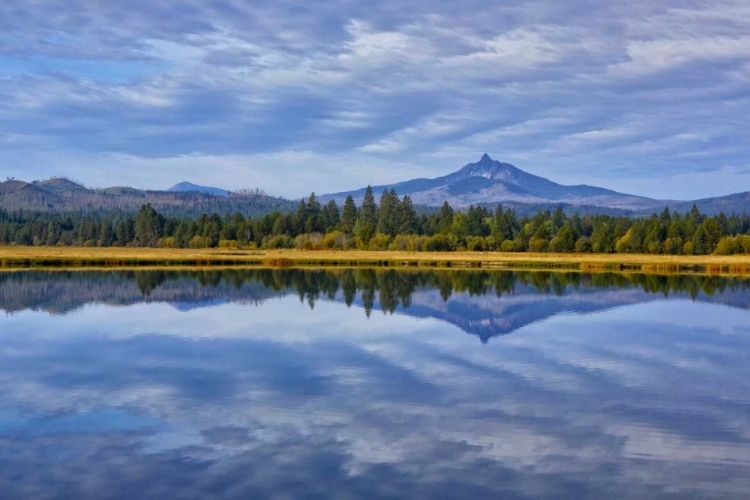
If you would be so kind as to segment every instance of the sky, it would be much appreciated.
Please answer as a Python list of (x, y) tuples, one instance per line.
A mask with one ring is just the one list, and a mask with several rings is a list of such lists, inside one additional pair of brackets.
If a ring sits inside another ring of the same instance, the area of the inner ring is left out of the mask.
[(625, 2), (604, 0), (538, 1), (465, 0), (461, 2), (386, 0), (377, 2), (278, 0), (186, 0), (179, 2), (132, 0), (5, 0), (0, 3), (0, 176), (31, 180), (65, 175), (93, 188), (122, 185), (163, 190), (183, 180), (233, 190), (258, 187), (270, 193), (291, 198), (451, 173), (485, 154), (563, 184), (585, 183), (662, 199), (693, 199), (750, 190), (750, 4), (745, 0), (674, 0)]

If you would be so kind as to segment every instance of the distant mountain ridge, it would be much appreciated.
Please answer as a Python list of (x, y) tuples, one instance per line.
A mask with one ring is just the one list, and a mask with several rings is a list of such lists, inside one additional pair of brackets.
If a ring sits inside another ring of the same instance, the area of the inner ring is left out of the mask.
[[(494, 208), (499, 202), (523, 215), (532, 215), (541, 210), (553, 210), (559, 206), (569, 213), (607, 214), (614, 216), (648, 216), (665, 208), (685, 214), (695, 204), (702, 213), (709, 215), (739, 213), (750, 213), (750, 191), (723, 196), (690, 201), (658, 200), (588, 185), (563, 185), (524, 171), (510, 164), (497, 161), (484, 154), (478, 162), (470, 163), (453, 173), (437, 178), (418, 178), (394, 184), (373, 186), (377, 198), (383, 190), (394, 189), (400, 196), (409, 195), (419, 212), (431, 213), (446, 201), (458, 210), (478, 205)], [(241, 213), (253, 216), (263, 215), (276, 211), (290, 213), (296, 210), (298, 202), (270, 196), (259, 190), (253, 191), (232, 192), (218, 188), (182, 182), (164, 191), (141, 190), (124, 186), (101, 189), (89, 189), (66, 178), (52, 178), (44, 181), (29, 183), (13, 179), (0, 183), (0, 209), (15, 210), (77, 212), (86, 211), (105, 212), (109, 211), (134, 212), (144, 203), (150, 203), (165, 215), (194, 217), (206, 213)], [(349, 194), (360, 205), (366, 188), (351, 191), (320, 195), (318, 199), (324, 203), (333, 199), (341, 206)], [(323, 191), (313, 186), (315, 192)]]
[[(454, 207), (461, 208), (471, 205), (513, 202), (529, 204), (552, 203), (572, 205), (582, 205), (627, 210), (638, 210), (652, 208), (663, 207), (673, 202), (620, 193), (612, 190), (586, 185), (565, 186), (526, 172), (510, 164), (493, 160), (487, 153), (478, 162), (468, 164), (456, 172), (433, 179), (415, 179), (395, 184), (372, 187), (377, 193), (385, 189), (393, 189), (400, 195), (409, 195), (416, 205), (438, 206), (446, 201)], [(362, 199), (365, 189), (360, 189), (355, 191), (336, 193), (320, 196), (323, 201), (331, 200), (342, 201), (350, 194), (356, 199)]]
[(179, 184), (168, 191), (142, 190), (130, 187), (119, 186), (101, 189), (90, 189), (68, 179), (62, 178), (55, 178), (31, 183), (13, 179), (0, 183), (0, 208), (9, 211), (17, 210), (71, 212), (113, 212), (134, 213), (144, 204), (149, 203), (158, 211), (168, 216), (185, 217), (197, 217), (204, 213), (217, 213), (221, 214), (238, 212), (255, 217), (276, 211), (285, 212), (292, 212), (298, 206), (292, 201), (267, 195), (259, 191), (243, 191), (238, 193), (186, 183)]
[(213, 195), (218, 196), (229, 196), (231, 192), (223, 189), (212, 187), (198, 185), (188, 182), (181, 182), (172, 187), (167, 190), (169, 192), (195, 192)]

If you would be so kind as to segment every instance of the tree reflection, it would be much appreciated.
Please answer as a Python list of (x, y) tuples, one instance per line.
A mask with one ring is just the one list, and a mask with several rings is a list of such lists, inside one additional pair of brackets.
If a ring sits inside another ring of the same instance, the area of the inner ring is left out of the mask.
[[(633, 274), (611, 273), (586, 274), (571, 272), (461, 270), (400, 270), (355, 268), (330, 270), (294, 269), (159, 270), (145, 271), (70, 272), (49, 271), (0, 274), (0, 307), (7, 311), (14, 311), (52, 302), (58, 311), (70, 310), (92, 301), (118, 301), (122, 303), (139, 300), (128, 288), (129, 283), (136, 286), (141, 298), (152, 297), (157, 290), (165, 296), (161, 300), (170, 300), (167, 288), (173, 283), (194, 283), (193, 295), (198, 299), (212, 290), (244, 300), (261, 300), (270, 293), (296, 293), (300, 300), (313, 308), (319, 300), (342, 300), (348, 307), (360, 301), (368, 317), (376, 306), (388, 313), (410, 307), (415, 290), (436, 289), (443, 301), (449, 301), (454, 294), (467, 294), (472, 297), (492, 294), (497, 297), (514, 294), (518, 286), (531, 287), (536, 293), (559, 296), (576, 291), (614, 289), (636, 289), (648, 294), (668, 295), (675, 293), (685, 294), (694, 299), (701, 294), (709, 297), (729, 291), (748, 291), (750, 280), (716, 276)], [(178, 286), (173, 293), (178, 296)]]

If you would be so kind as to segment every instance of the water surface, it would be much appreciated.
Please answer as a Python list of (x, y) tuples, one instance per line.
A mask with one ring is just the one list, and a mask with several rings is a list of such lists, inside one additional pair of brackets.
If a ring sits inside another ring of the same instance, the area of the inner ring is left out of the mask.
[(0, 457), (1, 498), (616, 498), (748, 498), (750, 487), (750, 282), (728, 278), (444, 271), (246, 271), (142, 272), (29, 272), (0, 274)]

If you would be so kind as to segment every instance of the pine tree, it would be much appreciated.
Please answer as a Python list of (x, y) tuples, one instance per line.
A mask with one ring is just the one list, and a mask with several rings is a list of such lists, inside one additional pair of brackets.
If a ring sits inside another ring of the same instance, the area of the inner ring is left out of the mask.
[(101, 224), (101, 228), (99, 233), (99, 237), (100, 245), (106, 247), (111, 246), (114, 242), (114, 233), (111, 222), (108, 220), (104, 220)]
[(371, 186), (367, 186), (362, 205), (359, 220), (361, 224), (368, 224), (374, 228), (377, 226), (378, 218), (378, 209)]
[(414, 234), (418, 233), (418, 224), (417, 215), (410, 197), (406, 194), (399, 205), (398, 218), (398, 234)]
[(437, 230), (441, 233), (446, 234), (450, 233), (453, 225), (454, 212), (451, 206), (445, 201), (438, 215), (438, 226)]
[(299, 233), (303, 233), (305, 231), (305, 227), (307, 220), (307, 204), (303, 198), (299, 203), (294, 219), (295, 232)]
[(563, 210), (562, 206), (558, 205), (552, 217), (552, 229), (554, 233), (557, 233), (563, 226), (566, 222), (567, 218)]
[(550, 246), (550, 251), (561, 252), (571, 252), (574, 250), (576, 238), (570, 224), (565, 223), (560, 229), (552, 240)]
[(321, 221), (325, 232), (331, 232), (336, 229), (337, 229), (340, 223), (340, 212), (335, 200), (330, 200), (323, 208), (321, 211)]
[(660, 216), (660, 220), (665, 223), (668, 223), (671, 219), (671, 215), (670, 211), (668, 207), (665, 207)]
[(691, 209), (689, 216), (690, 222), (692, 225), (694, 230), (702, 223), (703, 218), (699, 210), (695, 204), (694, 204)]
[(361, 210), (360, 211), (358, 222), (358, 235), (365, 243), (369, 243), (376, 230), (378, 221), (378, 209), (371, 186), (368, 186), (365, 193)]
[(135, 224), (135, 241), (138, 246), (151, 246), (155, 244), (160, 235), (160, 231), (164, 221), (163, 217), (157, 213), (155, 209), (150, 204), (146, 204), (141, 207), (137, 216)]
[(314, 192), (310, 196), (306, 205), (306, 213), (305, 232), (311, 233), (312, 232), (322, 232), (324, 229), (321, 220), (321, 207)]
[(707, 218), (701, 225), (704, 231), (706, 238), (706, 243), (707, 247), (705, 253), (709, 254), (714, 252), (716, 246), (721, 238), (722, 234), (720, 230), (718, 218)]
[(344, 233), (348, 234), (352, 233), (358, 217), (358, 210), (353, 198), (350, 194), (346, 199), (344, 205), (341, 216), (341, 229)]
[(52, 246), (57, 244), (60, 238), (61, 228), (60, 224), (56, 219), (48, 224), (47, 236), (45, 244), (49, 246)]
[(217, 214), (213, 214), (210, 216), (206, 216), (202, 218), (203, 222), (203, 227), (202, 236), (207, 239), (208, 246), (212, 248), (217, 247), (220, 240), (221, 232), (223, 228), (223, 223), (220, 216)]
[(705, 231), (703, 225), (697, 226), (697, 228), (693, 236), (692, 242), (693, 246), (693, 252), (698, 255), (703, 255), (709, 253), (709, 245), (707, 236)]
[(486, 212), (482, 207), (474, 207), (473, 205), (469, 207), (468, 213), (467, 224), (468, 234), (474, 236), (480, 236), (484, 237), (489, 235), (489, 228), (485, 222)]
[(395, 236), (398, 228), (397, 218), (399, 201), (397, 195), (392, 188), (390, 191), (384, 190), (381, 197), (381, 201), (378, 213), (378, 217), (377, 232), (380, 233)]
[(272, 234), (277, 236), (289, 233), (289, 227), (288, 220), (286, 216), (279, 214), (275, 219), (272, 230)]
[(595, 224), (592, 234), (591, 241), (594, 253), (610, 253), (614, 251), (614, 234), (611, 225), (606, 222)]

